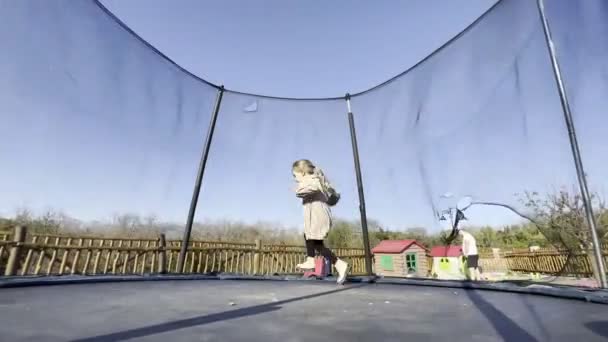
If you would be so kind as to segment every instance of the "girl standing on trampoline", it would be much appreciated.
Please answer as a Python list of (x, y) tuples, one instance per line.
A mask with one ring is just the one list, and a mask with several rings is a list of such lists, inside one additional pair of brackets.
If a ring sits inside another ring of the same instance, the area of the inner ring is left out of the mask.
[(324, 257), (331, 261), (338, 273), (337, 283), (341, 284), (345, 281), (348, 269), (348, 264), (344, 261), (338, 258), (331, 250), (324, 246), (323, 240), (326, 238), (332, 225), (332, 218), (330, 206), (335, 205), (339, 199), (339, 195), (335, 191), (320, 169), (314, 165), (311, 161), (303, 159), (293, 163), (292, 168), (292, 174), (297, 183), (295, 191), (297, 197), (302, 199), (304, 211), (304, 235), (306, 243), (306, 247), (307, 257), (305, 262), (296, 266), (299, 269), (303, 270), (314, 269), (315, 265), (314, 257), (316, 251)]

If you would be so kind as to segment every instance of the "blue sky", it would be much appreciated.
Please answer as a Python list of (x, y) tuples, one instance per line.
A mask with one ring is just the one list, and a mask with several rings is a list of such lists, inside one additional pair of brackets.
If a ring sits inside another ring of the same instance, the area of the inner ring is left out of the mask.
[(273, 0), (260, 2), (242, 1), (195, 1), (133, 0), (129, 1), (103, 0), (104, 4), (133, 29), (161, 51), (195, 74), (217, 84), (223, 84), (230, 89), (268, 95), (292, 97), (332, 97), (365, 90), (399, 73), (417, 62), (465, 27), (489, 7), (495, 1), (383, 1), (375, 5), (365, 1), (283, 1)]
[[(55, 208), (82, 219), (102, 219), (121, 212), (132, 212), (184, 223), (201, 147), (217, 90), (178, 70), (124, 30), (93, 3), (31, 2), (18, 3), (0, 15), (0, 39), (10, 52), (0, 57), (0, 71), (9, 76), (0, 86), (5, 124), (0, 130), (7, 143), (0, 146), (0, 155), (10, 162), (0, 169), (1, 188), (0, 213), (10, 214), (16, 207)], [(505, 1), (472, 31), (407, 75), (382, 88), (352, 99), (359, 139), (369, 217), (393, 229), (424, 225), (433, 229), (432, 209), (448, 205), (439, 196), (446, 192), (518, 205), (513, 193), (528, 190), (546, 191), (576, 184), (571, 156), (535, 7), (522, 0)], [(104, 5), (144, 39), (193, 74), (232, 90), (284, 97), (333, 97), (363, 91), (409, 68), (468, 25), (491, 6), (494, 1), (388, 1), (372, 4), (362, 1), (267, 1), (263, 7), (246, 1), (131, 1), (103, 0)], [(196, 219), (264, 220), (296, 227), (301, 221), (301, 209), (290, 191), (292, 184), (289, 169), (292, 160), (306, 156), (321, 165), (344, 196), (334, 211), (337, 217), (358, 218), (356, 191), (344, 101), (281, 101), (228, 93), (224, 97)], [(602, 137), (601, 119), (606, 81), (598, 70), (606, 70), (606, 43), (592, 38), (608, 31), (605, 23), (606, 7), (599, 0), (578, 4), (547, 1), (560, 50), (592, 189), (604, 191), (606, 167), (600, 157), (608, 152)], [(476, 224), (513, 222), (513, 215), (484, 207), (468, 214)]]

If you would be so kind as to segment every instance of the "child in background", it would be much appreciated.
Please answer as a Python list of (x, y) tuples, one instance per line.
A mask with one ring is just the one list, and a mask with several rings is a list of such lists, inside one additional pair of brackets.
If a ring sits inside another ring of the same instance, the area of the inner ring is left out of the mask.
[(306, 270), (315, 268), (315, 264), (314, 259), (316, 251), (331, 262), (335, 267), (338, 274), (337, 282), (341, 284), (345, 281), (348, 269), (348, 264), (344, 261), (338, 258), (331, 250), (324, 246), (323, 240), (326, 238), (332, 225), (332, 217), (329, 203), (333, 204), (337, 203), (336, 193), (331, 185), (321, 170), (308, 160), (303, 159), (293, 163), (292, 168), (292, 174), (297, 183), (295, 191), (298, 198), (301, 198), (304, 210), (304, 235), (306, 243), (306, 247), (307, 257), (305, 262), (296, 266), (299, 269)]

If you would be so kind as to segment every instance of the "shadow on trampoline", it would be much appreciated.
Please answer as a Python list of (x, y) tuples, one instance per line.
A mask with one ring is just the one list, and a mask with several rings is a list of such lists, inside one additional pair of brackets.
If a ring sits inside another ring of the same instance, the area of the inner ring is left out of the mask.
[(526, 296), (523, 296), (522, 299), (523, 303), (530, 313), (536, 325), (540, 330), (540, 332), (542, 335), (542, 340), (545, 341), (551, 340), (550, 334), (549, 332), (543, 323), (541, 318), (536, 308), (530, 302), (528, 298), (530, 297)]
[(585, 324), (586, 327), (593, 332), (598, 335), (603, 337), (607, 337), (608, 339), (608, 321), (593, 321), (595, 322), (590, 322)]
[(466, 290), (465, 292), (471, 301), (487, 319), (491, 324), (499, 335), (506, 341), (531, 342), (538, 342), (538, 340), (493, 305), (481, 297), (478, 292), (474, 290)]
[(282, 305), (290, 303), (314, 298), (324, 296), (357, 288), (367, 285), (368, 284), (358, 284), (342, 288), (284, 300), (270, 303), (228, 311), (164, 323), (128, 330), (80, 339), (73, 340), (74, 342), (89, 341), (101, 342), (102, 341), (118, 341), (144, 337), (157, 334), (197, 326), (249, 316), (280, 310)]

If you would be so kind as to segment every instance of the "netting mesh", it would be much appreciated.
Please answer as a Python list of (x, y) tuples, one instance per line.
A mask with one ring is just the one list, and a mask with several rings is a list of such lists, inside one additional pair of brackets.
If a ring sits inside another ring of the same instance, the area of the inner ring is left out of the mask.
[[(218, 89), (184, 71), (134, 35), (94, 1), (31, 1), (0, 1), (0, 86), (1, 126), (0, 209), (7, 213), (22, 205), (36, 210), (53, 206), (83, 220), (101, 220), (116, 213), (132, 212), (182, 224), (186, 217), (197, 166)], [(441, 229), (440, 212), (465, 195), (476, 201), (500, 203), (539, 218), (531, 197), (566, 191), (574, 196), (579, 192), (567, 133), (535, 0), (502, 0), (453, 40), (407, 72), (378, 87), (352, 97), (352, 107), (356, 121), (368, 215), (390, 229), (424, 227), (432, 231)], [(226, 91), (221, 105), (198, 208), (196, 220), (265, 221), (287, 227), (302, 225), (302, 211), (292, 193), (291, 162), (306, 157), (322, 168), (343, 196), (333, 215), (357, 221), (359, 210), (345, 99), (296, 100), (271, 98)], [(602, 95), (606, 93), (608, 42), (607, 5), (600, 1), (546, 1), (568, 89), (592, 191), (602, 196), (608, 167), (601, 158), (608, 150), (602, 136), (605, 117)], [(504, 207), (474, 206), (467, 213), (470, 225), (504, 225), (520, 222), (522, 218)], [(546, 225), (542, 230), (556, 247), (577, 248), (582, 239), (567, 247), (553, 217), (540, 217)]]
[[(535, 2), (523, 1), (503, 1), (461, 36), (402, 76), (387, 84), (355, 98), (352, 103), (364, 130), (360, 135), (370, 214), (387, 211), (396, 216), (393, 224), (435, 226), (436, 212), (462, 196), (469, 195), (480, 201), (493, 201), (520, 207), (520, 200), (525, 191), (549, 192), (562, 186), (576, 185), (576, 179), (565, 126)], [(503, 209), (472, 208), (471, 220), (478, 224), (502, 224), (517, 219)], [(518, 24), (508, 30), (502, 30), (514, 17)], [(451, 199), (441, 198), (448, 193), (453, 195)], [(385, 202), (391, 203), (395, 207), (387, 208)]]
[(3, 50), (0, 58), (2, 122), (0, 126), (2, 165), (0, 169), (0, 207), (8, 213), (23, 205), (33, 210), (43, 210), (48, 207), (58, 209), (85, 220), (105, 219), (117, 213), (152, 214), (167, 220), (185, 222), (194, 177), (216, 92), (214, 88), (186, 74), (129, 34), (92, 1), (72, 3), (65, 1), (45, 2), (23, 1), (19, 2), (2, 2), (0, 14), (0, 40)]
[(585, 168), (591, 188), (604, 196), (607, 191), (606, 176), (608, 172), (608, 164), (602, 161), (601, 155), (606, 155), (608, 148), (604, 134), (605, 130), (606, 107), (607, 101), (605, 95), (608, 90), (608, 64), (605, 57), (608, 53), (608, 40), (602, 38), (608, 34), (608, 23), (606, 19), (608, 12), (608, 4), (604, 1), (570, 2), (551, 1), (547, 6), (547, 13), (553, 24), (552, 28), (561, 68), (565, 79), (565, 83), (576, 126), (578, 139), (584, 160)]
[(292, 163), (299, 159), (306, 158), (314, 161), (315, 165), (321, 168), (341, 194), (340, 205), (335, 207), (334, 216), (352, 220), (358, 216), (356, 186), (345, 100), (313, 101), (299, 101), (265, 98), (228, 92), (224, 96), (218, 118), (201, 197), (199, 218), (217, 220), (268, 221), (275, 224), (293, 227), (301, 226), (302, 211), (292, 189), (295, 185), (291, 171)]

